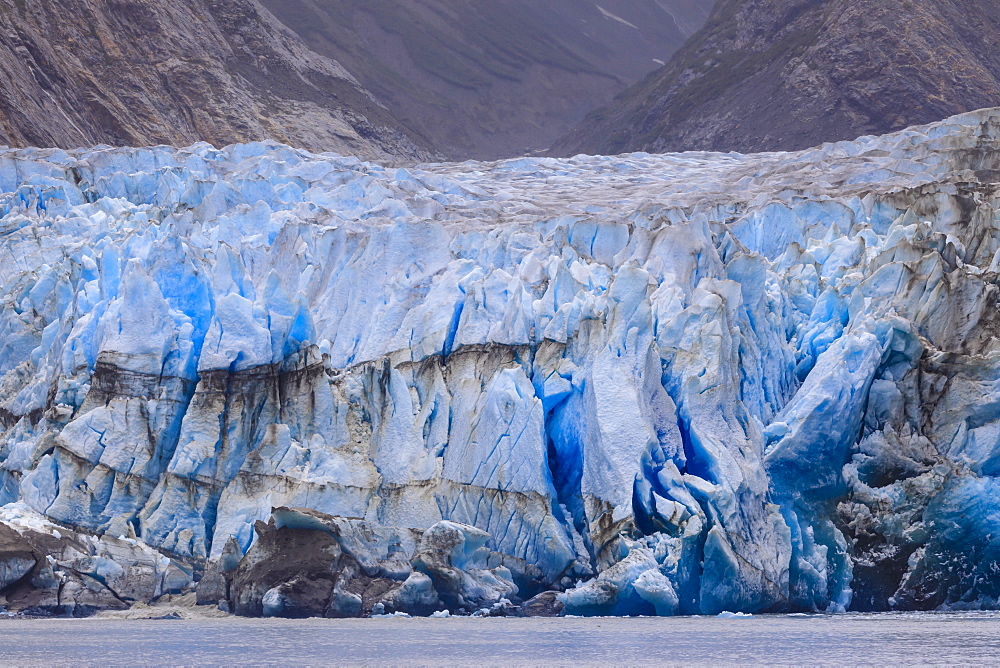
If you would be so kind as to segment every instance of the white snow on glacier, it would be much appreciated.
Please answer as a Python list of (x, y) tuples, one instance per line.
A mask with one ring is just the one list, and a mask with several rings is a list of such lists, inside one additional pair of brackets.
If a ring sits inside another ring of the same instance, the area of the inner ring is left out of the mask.
[(426, 165), (402, 170), (270, 144), (179, 148), (0, 151), (0, 504), (21, 502), (55, 521), (100, 532), (130, 529), (145, 542), (181, 556), (217, 557), (232, 534), (245, 551), (273, 506), (304, 507), (399, 527), (426, 528), (443, 519), (475, 525), (491, 534), (490, 548), (536, 565), (572, 614), (655, 614), (994, 606), (1000, 591), (1000, 362), (997, 272), (1000, 267), (1000, 111), (986, 110), (888, 136), (834, 144), (799, 153), (644, 155)]

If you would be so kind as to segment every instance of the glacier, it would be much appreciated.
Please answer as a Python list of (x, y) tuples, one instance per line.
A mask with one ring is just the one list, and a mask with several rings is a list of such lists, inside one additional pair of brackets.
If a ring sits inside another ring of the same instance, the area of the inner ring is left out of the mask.
[[(0, 518), (24, 515), (97, 536), (134, 540), (175, 560), (174, 571), (249, 557), (277, 509), (364, 521), (368, 534), (418, 532), (395, 546), (419, 562), (417, 542), (444, 531), (470, 544), (438, 564), (385, 577), (409, 583), (393, 596), (436, 601), (426, 572), (488, 590), (475, 605), (540, 595), (564, 615), (694, 614), (997, 607), (1000, 603), (1000, 278), (1000, 110), (983, 110), (894, 134), (826, 145), (799, 153), (630, 155), (393, 167), (272, 144), (175, 147), (0, 150), (0, 470)], [(281, 591), (272, 588), (258, 605), (284, 606)]]

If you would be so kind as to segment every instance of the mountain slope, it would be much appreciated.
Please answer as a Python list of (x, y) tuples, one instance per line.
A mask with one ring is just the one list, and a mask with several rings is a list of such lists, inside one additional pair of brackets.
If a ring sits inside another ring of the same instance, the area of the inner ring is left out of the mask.
[(52, 0), (27, 3), (22, 0), (0, 0), (0, 142), (16, 146), (145, 145), (161, 143), (182, 145), (204, 140), (219, 145), (270, 138), (315, 150), (331, 150), (371, 157), (429, 157), (421, 141), (401, 131), (399, 122), (339, 64), (314, 53), (254, 0), (193, 0), (189, 2), (150, 2), (139, 0)]
[(717, 150), (729, 151), (797, 150), (825, 142), (893, 131), (913, 124), (937, 121), (952, 114), (1000, 104), (1000, 5), (990, 0), (944, 0), (924, 3), (907, 0), (722, 0), (716, 6), (707, 24), (667, 65), (588, 118), (552, 148), (553, 155), (634, 151)]
[(407, 3), (390, 0), (262, 0), (273, 14), (296, 32), (316, 51), (340, 62), (412, 129), (429, 138), (434, 146), (454, 159), (504, 157), (544, 148), (579, 122), (589, 110), (609, 102), (612, 97), (665, 61), (706, 18), (712, 3), (695, 0), (659, 0), (639, 3), (632, 0), (551, 0), (541, 3), (530, 0), (415, 0)]

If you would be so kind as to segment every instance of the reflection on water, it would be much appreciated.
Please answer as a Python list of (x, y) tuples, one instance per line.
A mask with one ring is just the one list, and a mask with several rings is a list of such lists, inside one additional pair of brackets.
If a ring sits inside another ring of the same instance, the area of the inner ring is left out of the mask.
[(0, 620), (0, 664), (34, 665), (75, 664), (125, 665), (228, 664), (281, 665), (364, 664), (489, 664), (570, 665), (593, 664), (852, 664), (996, 664), (1000, 642), (1000, 616), (996, 613), (908, 613), (904, 614), (819, 616), (803, 615), (708, 618), (475, 619), (261, 620), (218, 618), (174, 620)]

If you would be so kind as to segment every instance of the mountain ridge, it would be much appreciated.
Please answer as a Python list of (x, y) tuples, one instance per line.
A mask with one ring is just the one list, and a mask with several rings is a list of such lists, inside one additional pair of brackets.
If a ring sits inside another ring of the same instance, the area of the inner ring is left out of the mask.
[(651, 152), (701, 150), (749, 152), (804, 149), (825, 142), (896, 131), (905, 127), (937, 121), (954, 114), (1000, 105), (1000, 6), (983, 0), (916, 3), (909, 0), (835, 0), (820, 3), (809, 0), (721, 0), (705, 25), (665, 66), (621, 94), (612, 104), (591, 113), (581, 124), (554, 144), (549, 154)]

